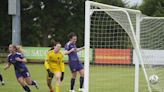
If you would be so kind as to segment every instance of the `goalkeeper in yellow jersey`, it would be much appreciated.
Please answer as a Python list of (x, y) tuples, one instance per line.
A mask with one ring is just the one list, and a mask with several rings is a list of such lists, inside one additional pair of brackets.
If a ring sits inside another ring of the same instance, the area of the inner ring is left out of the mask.
[(46, 56), (46, 59), (44, 65), (47, 71), (47, 84), (50, 90), (50, 92), (53, 92), (53, 87), (52, 89), (51, 83), (52, 79), (54, 76), (55, 74), (56, 84), (56, 91), (54, 92), (60, 92), (60, 86), (62, 79), (63, 81), (64, 75), (64, 65), (63, 61), (64, 55), (60, 52), (61, 44), (59, 43), (55, 43), (53, 48), (50, 50), (48, 52)]

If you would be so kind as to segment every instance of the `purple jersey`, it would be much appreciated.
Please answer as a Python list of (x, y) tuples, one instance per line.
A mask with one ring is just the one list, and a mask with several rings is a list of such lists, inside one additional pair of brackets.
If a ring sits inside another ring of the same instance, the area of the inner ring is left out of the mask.
[[(78, 52), (71, 52), (69, 55), (68, 53), (69, 61), (79, 61), (79, 59), (77, 53)], [(75, 44), (70, 43), (68, 42), (65, 46), (65, 50), (69, 51), (70, 50), (73, 48), (77, 49)]]
[(20, 72), (27, 71), (27, 69), (24, 62), (22, 62), (16, 61), (16, 58), (20, 58), (23, 59), (24, 58), (23, 54), (19, 53), (15, 53), (17, 54), (12, 55), (14, 54), (9, 54), (8, 57), (8, 62), (14, 65), (15, 72), (16, 71)]
[[(79, 60), (77, 53), (78, 52), (70, 52), (72, 53), (68, 54), (69, 59), (69, 63), (68, 63), (71, 71), (74, 72), (79, 71), (84, 68), (83, 67), (83, 66)], [(65, 46), (65, 50), (69, 51), (69, 50), (73, 49), (71, 48), (77, 49), (75, 44), (70, 43), (68, 42)], [(75, 61), (77, 62), (74, 62)]]

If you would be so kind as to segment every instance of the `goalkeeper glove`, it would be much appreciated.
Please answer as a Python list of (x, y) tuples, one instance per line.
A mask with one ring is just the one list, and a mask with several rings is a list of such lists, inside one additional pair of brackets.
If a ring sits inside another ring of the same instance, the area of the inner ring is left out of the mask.
[(62, 82), (64, 78), (64, 72), (62, 72), (61, 79)]
[(48, 77), (53, 78), (54, 74), (48, 69), (47, 68), (48, 76)]

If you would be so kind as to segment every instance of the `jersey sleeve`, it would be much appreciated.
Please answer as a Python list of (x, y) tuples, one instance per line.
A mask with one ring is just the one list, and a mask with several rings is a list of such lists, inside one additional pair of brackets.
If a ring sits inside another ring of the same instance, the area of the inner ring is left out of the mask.
[(64, 55), (65, 54), (61, 53), (61, 59), (60, 63), (61, 71), (64, 72), (65, 70), (65, 65), (63, 61)]
[(61, 52), (60, 51), (60, 56), (61, 60), (60, 58), (60, 63), (62, 63), (64, 58), (64, 54)]
[(63, 61), (60, 65), (62, 73), (63, 72), (65, 71), (65, 65)]
[(64, 54), (62, 53), (61, 53), (61, 58), (62, 62), (64, 58)]
[(22, 59), (25, 58), (24, 55), (25, 54), (19, 53), (18, 52), (17, 57), (18, 57)]
[(69, 50), (69, 46), (70, 45), (66, 44), (64, 49), (68, 51)]
[(44, 66), (46, 70), (49, 69), (49, 63), (48, 65), (49, 59), (49, 54), (47, 53), (44, 64)]
[(23, 58), (21, 59), (25, 58), (24, 54), (21, 53), (20, 56), (20, 58)]
[(44, 66), (46, 70), (49, 69), (49, 65), (47, 61), (45, 61), (44, 64)]

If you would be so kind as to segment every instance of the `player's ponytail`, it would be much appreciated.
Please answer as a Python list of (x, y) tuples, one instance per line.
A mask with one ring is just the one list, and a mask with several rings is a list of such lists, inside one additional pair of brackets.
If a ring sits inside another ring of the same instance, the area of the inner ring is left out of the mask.
[(15, 47), (17, 48), (17, 52), (22, 53), (23, 53), (23, 51), (22, 46), (18, 45)]

